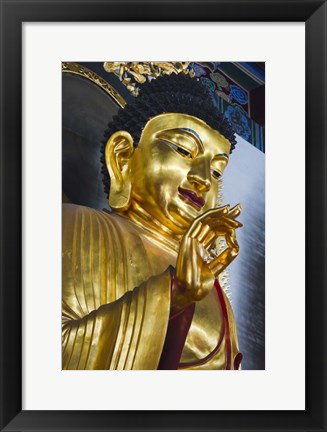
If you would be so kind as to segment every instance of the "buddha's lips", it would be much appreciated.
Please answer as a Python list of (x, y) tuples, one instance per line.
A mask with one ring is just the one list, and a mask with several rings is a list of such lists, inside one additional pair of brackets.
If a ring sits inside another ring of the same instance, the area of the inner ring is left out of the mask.
[(195, 205), (200, 209), (201, 208), (205, 205), (205, 201), (203, 197), (199, 197), (196, 193), (190, 190), (179, 187), (178, 190), (179, 192), (183, 197), (187, 199)]

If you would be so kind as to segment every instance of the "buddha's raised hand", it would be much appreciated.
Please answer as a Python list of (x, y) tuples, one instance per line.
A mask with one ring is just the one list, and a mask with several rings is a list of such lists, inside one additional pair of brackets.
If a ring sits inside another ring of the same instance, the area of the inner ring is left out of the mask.
[[(236, 239), (235, 230), (243, 225), (234, 219), (240, 214), (241, 206), (237, 205), (231, 209), (227, 206), (222, 207), (209, 210), (194, 220), (182, 239), (176, 263), (175, 276), (173, 283), (172, 294), (172, 307), (173, 313), (177, 312), (192, 303), (203, 299), (209, 292), (212, 288), (216, 277), (235, 259), (239, 251), (239, 247)], [(220, 235), (225, 237), (227, 248), (216, 257), (210, 260), (210, 251), (214, 243)]]

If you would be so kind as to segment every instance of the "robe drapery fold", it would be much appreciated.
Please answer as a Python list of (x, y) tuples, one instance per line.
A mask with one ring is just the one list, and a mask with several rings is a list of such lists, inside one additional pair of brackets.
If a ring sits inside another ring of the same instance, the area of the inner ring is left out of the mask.
[(166, 334), (170, 308), (170, 269), (159, 275), (149, 275), (146, 281), (141, 283), (138, 279), (139, 252), (143, 250), (139, 241), (134, 247), (140, 247), (139, 251), (128, 251), (125, 246), (125, 242), (130, 243), (133, 233), (121, 229), (114, 219), (104, 212), (100, 212), (84, 207), (65, 205), (63, 211), (63, 291), (62, 312), (63, 316), (62, 347), (63, 369), (157, 369)]
[(160, 249), (154, 250), (131, 222), (116, 215), (76, 205), (66, 204), (63, 208), (62, 271), (63, 296), (62, 301), (62, 369), (100, 369), (104, 370), (117, 369), (122, 370), (139, 369), (156, 370), (160, 363), (165, 368), (177, 360), (166, 361), (161, 356), (168, 343), (172, 343), (175, 337), (180, 338), (183, 344), (186, 338), (179, 369), (234, 369), (235, 360), (239, 354), (234, 316), (229, 302), (224, 293), (215, 289), (201, 302), (196, 303), (194, 315), (187, 336), (173, 325), (169, 325), (171, 277), (170, 265), (175, 264), (164, 258)]

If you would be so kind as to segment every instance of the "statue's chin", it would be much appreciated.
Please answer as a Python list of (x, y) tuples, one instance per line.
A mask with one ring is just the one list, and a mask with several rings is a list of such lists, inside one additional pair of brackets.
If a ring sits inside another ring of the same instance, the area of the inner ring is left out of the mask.
[(176, 227), (176, 233), (179, 234), (184, 234), (184, 233), (189, 227), (192, 223), (196, 216), (195, 214), (192, 214), (184, 209), (180, 207), (176, 207), (178, 208), (174, 208), (168, 209), (170, 222), (171, 223)]
[(167, 206), (163, 207), (158, 205), (152, 207), (144, 206), (143, 202), (135, 200), (132, 200), (130, 207), (126, 212), (122, 212), (121, 215), (135, 221), (142, 225), (142, 222), (149, 229), (160, 232), (166, 236), (178, 239), (186, 232), (196, 217), (198, 217), (202, 212), (194, 209), (182, 201), (174, 202), (170, 201)]

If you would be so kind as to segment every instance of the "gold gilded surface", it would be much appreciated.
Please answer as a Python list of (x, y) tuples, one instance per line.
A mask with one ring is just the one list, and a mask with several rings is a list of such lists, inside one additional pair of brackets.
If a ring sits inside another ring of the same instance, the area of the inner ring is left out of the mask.
[(86, 207), (67, 204), (63, 206), (63, 365), (63, 369), (156, 369), (158, 364), (166, 332), (170, 303), (170, 271), (164, 266), (152, 268), (151, 257), (134, 227), (130, 222), (104, 212), (100, 212)]
[(79, 75), (91, 81), (97, 85), (109, 95), (120, 107), (125, 108), (126, 102), (120, 94), (105, 80), (94, 72), (83, 66), (76, 63), (68, 62), (62, 62), (62, 72), (66, 72)]
[[(111, 214), (69, 204), (64, 205), (63, 216), (63, 369), (157, 369), (165, 340), (169, 318), (195, 302), (195, 313), (184, 347), (180, 369), (226, 369), (227, 319), (231, 347), (232, 363), (238, 353), (237, 334), (232, 310), (228, 300), (224, 294), (225, 313), (214, 286), (215, 278), (219, 279), (226, 268), (240, 252), (234, 231), (242, 225), (236, 220), (241, 210), (240, 206), (215, 208), (219, 187), (219, 179), (229, 163), (230, 142), (200, 119), (184, 114), (168, 113), (156, 116), (149, 120), (143, 129), (139, 144), (135, 148), (132, 136), (126, 131), (119, 131), (110, 136), (106, 145), (105, 158), (110, 177), (109, 203), (113, 210)], [(227, 248), (216, 255), (216, 245), (223, 238)]]
[(148, 79), (155, 79), (163, 75), (180, 74), (178, 73), (189, 74), (192, 78), (195, 75), (193, 70), (188, 69), (190, 62), (104, 62), (103, 68), (108, 72), (114, 73), (132, 94), (133, 96), (137, 96), (140, 93), (137, 84), (143, 84)]

